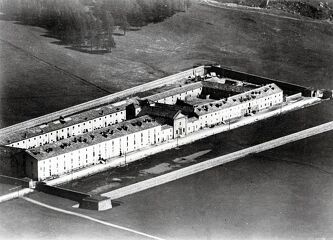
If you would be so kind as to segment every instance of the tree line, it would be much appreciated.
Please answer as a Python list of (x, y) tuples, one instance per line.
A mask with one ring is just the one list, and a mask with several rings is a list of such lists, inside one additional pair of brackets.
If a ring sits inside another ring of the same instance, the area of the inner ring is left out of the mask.
[(110, 53), (112, 48), (116, 47), (116, 43), (113, 36), (115, 30), (119, 28), (125, 36), (127, 30), (132, 27), (141, 27), (147, 24), (159, 22), (179, 11), (185, 11), (190, 4), (189, 0), (0, 0), (0, 9), (9, 19), (19, 21), (24, 24), (42, 27), (48, 30), (49, 34), (59, 39), (65, 44), (71, 45), (76, 48), (90, 48), (90, 51), (97, 50), (105, 50)]

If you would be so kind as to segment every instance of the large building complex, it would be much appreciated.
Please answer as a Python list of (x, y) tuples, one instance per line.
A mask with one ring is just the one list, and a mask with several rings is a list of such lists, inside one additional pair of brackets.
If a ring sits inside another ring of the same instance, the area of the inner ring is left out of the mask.
[(59, 176), (92, 165), (101, 163), (150, 146), (186, 136), (206, 128), (221, 124), (226, 124), (230, 121), (247, 115), (251, 115), (269, 108), (276, 108), (284, 101), (283, 90), (275, 83), (264, 84), (260, 85), (223, 77), (210, 76), (209, 78), (200, 79), (196, 78), (190, 79), (182, 85), (166, 91), (142, 98), (136, 97), (120, 102), (106, 105), (68, 116), (59, 116), (58, 120), (29, 128), (1, 138), (0, 145), (22, 150), (15, 154), (11, 161), (10, 166), (21, 170), (21, 175), (36, 180), (42, 180)]

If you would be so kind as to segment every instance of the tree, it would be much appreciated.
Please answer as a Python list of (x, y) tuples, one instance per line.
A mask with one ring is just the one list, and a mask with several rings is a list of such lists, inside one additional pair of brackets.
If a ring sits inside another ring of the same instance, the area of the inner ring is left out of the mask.
[(103, 47), (109, 52), (111, 52), (111, 48), (113, 48), (117, 45), (116, 44), (113, 37), (114, 25), (114, 20), (110, 12), (104, 9), (101, 12), (100, 10), (101, 16), (101, 21), (102, 27), (104, 31), (103, 38)]
[(111, 52), (111, 49), (116, 47), (116, 43), (111, 33), (110, 35), (108, 35), (106, 42), (105, 47), (108, 52)]
[(96, 34), (95, 23), (95, 19), (93, 15), (91, 14), (89, 14), (87, 19), (88, 37), (90, 41), (90, 48), (91, 52), (92, 52), (94, 41), (96, 37), (97, 32)]
[(101, 20), (102, 26), (104, 30), (107, 35), (112, 34), (114, 30), (114, 20), (110, 12), (104, 9), (102, 12), (101, 16)]
[(127, 30), (130, 26), (127, 20), (127, 19), (126, 15), (122, 15), (122, 18), (120, 28), (121, 29), (123, 30), (123, 35), (125, 35)]
[(102, 42), (104, 38), (104, 32), (102, 27), (102, 23), (100, 19), (97, 18), (95, 21), (95, 34), (96, 32), (94, 42), (96, 44), (94, 44), (97, 49), (100, 49), (102, 45)]

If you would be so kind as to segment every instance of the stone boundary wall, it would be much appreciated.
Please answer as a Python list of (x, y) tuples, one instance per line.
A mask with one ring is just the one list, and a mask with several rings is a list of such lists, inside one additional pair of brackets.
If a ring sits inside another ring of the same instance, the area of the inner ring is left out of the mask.
[(0, 183), (8, 184), (11, 185), (22, 186), (23, 188), (27, 188), (32, 187), (32, 181), (18, 178), (2, 175), (0, 175)]
[(36, 190), (47, 193), (53, 195), (68, 199), (79, 202), (83, 199), (86, 198), (90, 197), (90, 195), (85, 193), (80, 192), (68, 189), (60, 188), (62, 187), (51, 186), (44, 183), (40, 183), (36, 185)]
[(261, 85), (262, 84), (276, 83), (279, 87), (283, 89), (283, 91), (292, 92), (296, 93), (297, 92), (302, 92), (303, 95), (308, 97), (311, 96), (312, 90), (311, 88), (299, 85), (286, 82), (259, 76), (239, 71), (232, 70), (228, 68), (224, 67), (210, 66), (212, 67), (207, 67), (208, 72), (214, 72), (220, 75), (234, 79), (245, 81), (252, 83)]
[(233, 161), (237, 159), (242, 158), (248, 155), (264, 151), (278, 147), (282, 145), (296, 141), (315, 135), (319, 134), (324, 132), (333, 130), (333, 121), (323, 124), (301, 131), (260, 144), (238, 151), (215, 158), (187, 167), (146, 180), (106, 193), (100, 195), (114, 199), (116, 199), (151, 188), (166, 183), (203, 171), (220, 165), (226, 163)]
[(174, 83), (178, 81), (183, 78), (193, 75), (196, 73), (200, 75), (204, 74), (204, 66), (201, 66), (191, 69), (156, 80), (115, 93), (96, 99), (86, 102), (64, 109), (35, 118), (0, 129), (0, 135), (3, 135), (7, 133), (11, 133), (19, 130), (19, 129), (32, 127), (43, 123), (53, 121), (57, 119), (61, 116), (65, 116), (69, 115), (92, 108), (115, 101), (120, 98), (123, 98), (135, 94), (139, 92), (146, 91), (156, 88), (161, 87), (165, 85)]
[(301, 98), (302, 96), (302, 94), (301, 93), (297, 93), (286, 97), (286, 101), (288, 102), (294, 99)]

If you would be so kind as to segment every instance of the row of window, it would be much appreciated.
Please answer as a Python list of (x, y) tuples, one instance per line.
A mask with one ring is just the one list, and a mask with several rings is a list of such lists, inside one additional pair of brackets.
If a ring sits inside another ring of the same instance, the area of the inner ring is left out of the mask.
[[(110, 115), (108, 116), (113, 120), (108, 122), (104, 122), (104, 126), (101, 122), (97, 127), (96, 125), (91, 127), (92, 128), (86, 128), (80, 129), (83, 127), (81, 126), (91, 125), (92, 121), (91, 121), (84, 123), (78, 124), (71, 127), (69, 127), (55, 131), (47, 133), (43, 135), (38, 136), (15, 143), (10, 144), (9, 146), (15, 147), (19, 147), (28, 149), (54, 142), (58, 141), (62, 139), (81, 134), (87, 132), (95, 130), (102, 127), (107, 127), (108, 125), (112, 124), (116, 124), (119, 122), (126, 120), (125, 117), (125, 111), (123, 111), (119, 113), (121, 117), (115, 118), (118, 114), (118, 113)], [(95, 122), (98, 120), (96, 119), (92, 120)], [(100, 122), (103, 118), (99, 118)], [(106, 120), (107, 116), (105, 116)], [(77, 129), (77, 131), (74, 130)]]

